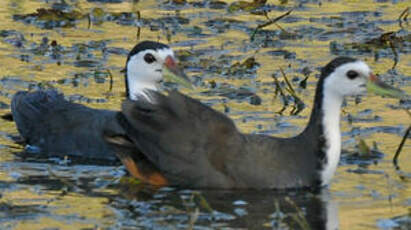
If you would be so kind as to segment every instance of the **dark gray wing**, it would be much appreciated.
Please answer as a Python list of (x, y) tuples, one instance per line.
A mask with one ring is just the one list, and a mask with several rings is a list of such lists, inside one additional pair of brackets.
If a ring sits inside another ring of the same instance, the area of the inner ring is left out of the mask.
[(116, 159), (113, 149), (103, 140), (103, 133), (106, 129), (112, 132), (123, 133), (122, 129), (118, 124), (115, 118), (117, 112), (113, 111), (93, 109), (80, 104), (72, 103), (64, 99), (63, 95), (53, 90), (47, 91), (25, 92), (19, 92), (13, 97), (11, 106), (13, 118), (17, 126), (18, 131), (25, 140), (27, 144), (39, 147), (41, 152), (50, 155), (64, 156), (68, 155), (94, 159), (103, 159), (112, 160)]
[(241, 146), (243, 135), (239, 133), (231, 120), (224, 115), (212, 109), (193, 99), (174, 91), (167, 96), (154, 92), (150, 95), (154, 103), (149, 102), (143, 99), (136, 101), (127, 100), (123, 103), (122, 111), (129, 124), (125, 129), (129, 138), (135, 142), (137, 147), (161, 172), (169, 181), (171, 185), (180, 185), (186, 187), (230, 188), (239, 183), (236, 178), (232, 178), (227, 170), (226, 163), (238, 156)]

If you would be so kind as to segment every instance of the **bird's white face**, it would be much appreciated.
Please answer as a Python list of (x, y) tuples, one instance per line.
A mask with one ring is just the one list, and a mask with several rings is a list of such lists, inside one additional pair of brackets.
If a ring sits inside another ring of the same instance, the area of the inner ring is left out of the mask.
[(132, 56), (129, 60), (127, 64), (127, 78), (130, 98), (134, 99), (146, 89), (156, 90), (159, 84), (163, 79), (163, 69), (167, 58), (171, 58), (175, 62), (174, 53), (170, 48), (157, 49), (159, 50), (150, 49), (144, 50)]
[(324, 89), (330, 92), (335, 93), (341, 97), (348, 96), (364, 95), (367, 91), (367, 83), (372, 75), (369, 66), (365, 63), (361, 61), (357, 61), (350, 63), (344, 64), (336, 68), (334, 72), (329, 76), (325, 80), (324, 85)]

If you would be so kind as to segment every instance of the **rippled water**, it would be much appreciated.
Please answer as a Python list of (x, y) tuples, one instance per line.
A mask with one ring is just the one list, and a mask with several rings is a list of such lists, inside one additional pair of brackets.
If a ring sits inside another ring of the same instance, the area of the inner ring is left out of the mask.
[[(267, 1), (266, 5), (246, 4), (234, 1), (166, 0), (153, 1), (121, 0), (4, 0), (0, 13), (0, 115), (9, 112), (10, 99), (16, 91), (49, 87), (56, 87), (72, 100), (97, 108), (119, 109), (124, 90), (122, 69), (129, 49), (140, 40), (157, 40), (171, 45), (176, 51), (187, 73), (197, 85), (196, 91), (182, 90), (232, 117), (241, 131), (284, 136), (292, 136), (302, 130), (310, 113), (318, 69), (337, 55), (348, 55), (363, 59), (387, 82), (409, 93), (411, 69), (409, 21), (397, 19), (409, 5), (408, 1), (395, 0), (361, 1)], [(125, 169), (119, 165), (74, 164), (64, 159), (40, 159), (22, 154), (24, 147), (14, 142), (17, 132), (13, 123), (0, 120), (0, 229), (253, 229), (333, 229), (336, 225), (341, 229), (409, 229), (411, 210), (411, 146), (408, 137), (399, 160), (400, 170), (396, 171), (391, 160), (410, 122), (410, 100), (384, 99), (372, 95), (360, 99), (349, 98), (344, 108), (342, 125), (344, 154), (339, 168), (329, 188), (316, 195), (299, 190), (280, 194), (270, 191), (193, 191), (165, 188), (154, 191), (125, 176)], [(260, 30), (251, 38), (257, 26), (290, 10), (294, 9), (290, 14), (273, 25)], [(288, 94), (280, 67), (303, 103), (298, 103)], [(361, 155), (358, 145), (361, 139), (374, 150), (371, 155)], [(277, 78), (286, 96), (276, 95), (273, 75)], [(113, 89), (109, 94), (110, 78), (108, 70), (113, 74)]]

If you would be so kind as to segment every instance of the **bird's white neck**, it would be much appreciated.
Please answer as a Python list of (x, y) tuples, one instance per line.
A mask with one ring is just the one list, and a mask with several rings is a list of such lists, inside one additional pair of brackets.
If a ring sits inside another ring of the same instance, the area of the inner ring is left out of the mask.
[(341, 151), (341, 144), (340, 121), (340, 114), (343, 98), (341, 95), (337, 94), (329, 87), (324, 87), (324, 91), (322, 101), (322, 112), (323, 116), (322, 119), (323, 133), (326, 143), (322, 150), (326, 155), (326, 161), (322, 168), (321, 175), (322, 185), (327, 185), (330, 181), (334, 174), (338, 165), (339, 160)]
[(128, 84), (128, 88), (129, 92), (128, 91), (129, 97), (129, 99), (134, 100), (138, 100), (139, 97), (144, 97), (149, 100), (150, 100), (150, 98), (147, 93), (147, 90), (152, 90), (157, 91), (158, 89), (158, 84), (154, 84), (151, 82), (146, 82), (148, 83), (143, 82), (135, 83), (134, 82), (129, 80)]

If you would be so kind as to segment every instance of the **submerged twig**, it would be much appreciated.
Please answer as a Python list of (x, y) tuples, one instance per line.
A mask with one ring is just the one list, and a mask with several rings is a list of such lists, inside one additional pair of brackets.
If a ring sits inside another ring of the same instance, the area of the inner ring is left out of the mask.
[[(291, 9), (285, 13), (273, 19), (270, 19), (269, 21), (259, 25), (257, 27), (252, 34), (250, 38), (251, 41), (253, 41), (255, 36), (258, 31), (259, 30), (263, 28), (276, 23), (276, 22), (289, 15), (295, 9)], [(268, 18), (268, 17), (266, 14), (265, 16)]]
[[(272, 23), (283, 32), (286, 33), (290, 33), (287, 31), (278, 24), (275, 22), (276, 23)], [(266, 20), (271, 20), (268, 15), (268, 12), (266, 11), (264, 11), (264, 16), (268, 19)]]
[(275, 89), (274, 98), (275, 100), (279, 92), (280, 94), (280, 96), (284, 97), (285, 95), (281, 87), (280, 83), (275, 75), (276, 74), (272, 74), (272, 79), (273, 77), (274, 83), (276, 88)]
[(194, 192), (193, 194), (193, 198), (197, 197), (199, 200), (200, 207), (204, 208), (207, 212), (212, 213), (214, 210), (213, 209), (202, 194), (199, 192)]
[(141, 19), (141, 15), (140, 11), (135, 12), (137, 13), (137, 19), (138, 23), (136, 23), (137, 29), (137, 31), (136, 36), (138, 42), (140, 40), (141, 32), (141, 28), (140, 23), (139, 23)]
[(194, 229), (194, 226), (199, 217), (199, 215), (200, 213), (198, 208), (196, 208), (193, 213), (190, 213), (189, 225), (187, 229), (191, 230)]
[(403, 27), (402, 23), (403, 21), (406, 22), (408, 24), (407, 18), (408, 20), (409, 11), (410, 7), (407, 7), (400, 15), (398, 19), (399, 23), (399, 25), (402, 29)]
[(294, 100), (294, 103), (293, 108), (290, 113), (292, 115), (296, 115), (298, 114), (304, 109), (305, 105), (303, 101), (298, 97), (292, 85), (288, 79), (284, 71), (280, 67), (280, 72), (281, 72), (286, 83), (288, 87), (288, 88), (285, 89), (290, 93)]
[(109, 92), (112, 92), (113, 84), (113, 76), (110, 70), (108, 69), (106, 69), (107, 73), (108, 73), (110, 78), (109, 87)]
[(393, 42), (392, 40), (389, 40), (389, 44), (392, 51), (394, 55), (394, 63), (392, 67), (392, 70), (394, 70), (398, 62), (399, 57)]
[(402, 40), (402, 38), (397, 36), (396, 34), (397, 32), (392, 31), (381, 34), (378, 38), (377, 38), (369, 40), (365, 44), (375, 47), (375, 49), (378, 49), (383, 48), (387, 45), (390, 47), (393, 53), (394, 57), (394, 63), (391, 69), (395, 69), (399, 59), (399, 55), (396, 48), (396, 44), (399, 45)]
[(398, 163), (398, 158), (407, 138), (410, 133), (411, 129), (411, 124), (406, 131), (401, 141), (399, 146), (398, 147), (393, 159), (393, 163), (396, 169), (398, 170), (400, 169)]
[(280, 67), (279, 69), (289, 89), (290, 95), (291, 93), (293, 97), (296, 97), (296, 94), (294, 89), (293, 88), (286, 75), (282, 68)]
[(275, 92), (273, 100), (275, 100), (278, 95), (279, 92), (280, 94), (280, 95), (283, 100), (283, 107), (280, 109), (281, 110), (275, 113), (282, 114), (289, 104), (288, 101), (287, 96), (286, 98), (285, 94), (282, 89), (280, 83), (276, 77), (275, 74), (272, 74), (272, 77), (274, 81), (275, 87), (276, 85)]
[(19, 147), (11, 145), (5, 144), (4, 146), (8, 148), (19, 150), (23, 149), (21, 148), (23, 147)]
[(89, 14), (91, 13), (87, 14), (88, 22), (88, 29), (90, 30), (92, 27), (92, 23), (91, 14)]
[[(84, 192), (85, 190), (81, 188), (74, 183), (67, 179), (63, 177), (59, 176), (53, 172), (50, 166), (47, 169), (48, 172), (50, 177), (59, 180), (62, 184), (66, 185), (68, 189), (76, 189), (77, 191)], [(63, 191), (62, 195), (64, 196), (65, 194)], [(86, 192), (88, 190), (87, 188)]]
[(12, 113), (8, 113), (1, 115), (0, 118), (4, 119), (2, 120), (10, 121), (14, 121)]
[(114, 83), (113, 76), (110, 70), (108, 69), (106, 69), (106, 71), (109, 77), (109, 88), (107, 92), (103, 93), (103, 95), (105, 95), (108, 99), (111, 96), (113, 96), (113, 93), (112, 92)]
[(311, 229), (310, 225), (307, 220), (305, 216), (304, 217), (304, 212), (302, 211), (300, 207), (297, 206), (297, 205), (291, 198), (287, 197), (286, 196), (285, 201), (288, 203), (295, 208), (295, 209), (297, 213), (293, 215), (291, 215), (292, 219), (302, 228), (300, 229), (309, 230)]

